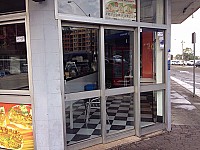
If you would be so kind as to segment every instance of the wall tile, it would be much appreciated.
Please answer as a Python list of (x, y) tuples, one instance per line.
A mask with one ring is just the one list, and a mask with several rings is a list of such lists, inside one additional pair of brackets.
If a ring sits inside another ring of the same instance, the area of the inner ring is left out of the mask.
[(44, 38), (47, 39), (57, 39), (58, 41), (58, 30), (57, 26), (51, 25), (46, 25), (44, 29)]
[(30, 25), (32, 26), (37, 25), (43, 25), (44, 23), (44, 11), (31, 11)]
[(45, 93), (47, 93), (47, 91), (46, 82), (44, 81), (34, 81), (33, 84), (34, 93), (37, 94), (41, 94), (41, 95)]
[(38, 39), (40, 40), (31, 40), (30, 46), (31, 44), (31, 50), (32, 54), (39, 53), (44, 53), (45, 51), (45, 44), (44, 46), (45, 40), (43, 39), (44, 40)]
[(49, 135), (47, 134), (36, 134), (36, 137), (37, 147), (48, 147), (49, 145), (49, 140), (48, 142), (49, 138), (48, 140)]
[(58, 145), (56, 146), (52, 146), (51, 145), (50, 150), (64, 150), (64, 149), (63, 145)]
[(49, 131), (48, 128), (48, 121), (37, 121), (35, 124), (35, 130), (36, 134), (46, 134), (47, 135)]
[(45, 42), (45, 48), (46, 52), (59, 53), (60, 53), (59, 44), (59, 40), (57, 39), (46, 39)]
[(47, 53), (46, 56), (46, 66), (49, 67), (54, 68), (56, 66), (60, 66), (60, 57), (59, 53)]
[(50, 123), (52, 120), (62, 120), (63, 118), (62, 111), (62, 107), (48, 107), (48, 118)]
[(34, 115), (35, 121), (47, 121), (48, 119), (48, 117), (47, 108), (35, 108), (35, 112), (34, 110), (35, 114)]
[(38, 10), (38, 11), (43, 10), (48, 11), (51, 10), (51, 11), (55, 10), (55, 7), (54, 0), (47, 0), (40, 3), (38, 2), (34, 2), (31, 0), (29, 0), (29, 7), (30, 5), (29, 9), (30, 11), (35, 10), (33, 11)]
[(59, 93), (55, 94), (48, 94), (48, 107), (62, 107), (62, 103), (61, 94)]
[(39, 93), (40, 94), (35, 93), (34, 96), (34, 106), (37, 108), (47, 108), (47, 94), (45, 91), (43, 94)]
[(60, 78), (60, 70), (59, 66), (55, 66), (54, 69), (49, 69), (47, 73), (46, 72), (46, 76), (47, 80), (53, 80), (51, 79), (55, 80), (59, 80)]
[(38, 146), (37, 145), (37, 150), (50, 150), (50, 147)]
[(33, 80), (36, 81), (45, 81), (46, 77), (45, 72), (45, 67), (34, 67), (32, 71), (33, 76)]
[(44, 33), (43, 35), (44, 31), (44, 28), (43, 30), (44, 26), (42, 25), (34, 25), (36, 26), (31, 26), (30, 30), (31, 38), (32, 39), (41, 39), (39, 40), (44, 39)]
[(52, 94), (55, 93), (53, 94), (57, 93), (61, 93), (61, 89), (60, 82), (62, 81), (58, 80), (48, 80), (47, 82), (47, 86), (48, 94)]
[(40, 67), (45, 66), (45, 53), (39, 53), (35, 54), (32, 54), (32, 66), (34, 67), (35, 66)]
[(55, 15), (54, 11), (44, 11), (44, 24), (53, 25), (57, 25), (57, 20), (55, 20)]
[(48, 131), (50, 131), (49, 136), (49, 141), (50, 147), (55, 146), (62, 145), (63, 140), (59, 140), (60, 137), (63, 137), (63, 129), (62, 131), (63, 127), (63, 123), (59, 120), (55, 120), (50, 122), (50, 128), (52, 128)]

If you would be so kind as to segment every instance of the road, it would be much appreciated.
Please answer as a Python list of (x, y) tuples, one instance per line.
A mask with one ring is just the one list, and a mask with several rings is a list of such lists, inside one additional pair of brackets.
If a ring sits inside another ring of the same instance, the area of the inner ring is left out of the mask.
[[(191, 85), (192, 87), (193, 85), (193, 66), (185, 66), (171, 65), (171, 76), (176, 78), (186, 83)], [(196, 80), (195, 84), (196, 88), (200, 89), (200, 68), (195, 68), (195, 80)]]

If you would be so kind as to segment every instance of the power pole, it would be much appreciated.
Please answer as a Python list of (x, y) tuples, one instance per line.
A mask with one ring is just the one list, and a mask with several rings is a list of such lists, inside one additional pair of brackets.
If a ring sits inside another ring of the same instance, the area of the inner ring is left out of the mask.
[(183, 44), (185, 43), (182, 39), (181, 44), (182, 42), (182, 60), (184, 60), (184, 53)]

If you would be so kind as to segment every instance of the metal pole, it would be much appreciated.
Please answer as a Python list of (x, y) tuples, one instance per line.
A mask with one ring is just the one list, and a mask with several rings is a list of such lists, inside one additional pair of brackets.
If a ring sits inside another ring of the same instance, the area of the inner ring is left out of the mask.
[(183, 44), (185, 43), (182, 39), (181, 44), (182, 42), (182, 60), (184, 60), (184, 53)]
[(193, 52), (194, 58), (193, 71), (193, 98), (195, 95), (195, 49), (196, 37), (196, 33), (194, 33), (196, 32), (192, 33), (192, 42), (194, 46), (194, 54)]
[(193, 44), (194, 46), (194, 58), (193, 71), (193, 98), (195, 95), (195, 43)]

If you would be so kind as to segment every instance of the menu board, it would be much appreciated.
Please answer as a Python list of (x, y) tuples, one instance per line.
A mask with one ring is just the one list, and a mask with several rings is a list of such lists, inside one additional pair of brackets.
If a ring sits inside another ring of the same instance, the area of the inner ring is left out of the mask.
[(32, 121), (32, 110), (31, 105), (17, 104), (0, 103), (0, 148), (10, 149), (17, 150), (33, 150), (34, 148), (33, 136)]
[(106, 18), (118, 19), (129, 20), (135, 21), (136, 19), (136, 1), (134, 0), (105, 0), (106, 10), (105, 9), (106, 15), (105, 13)]

